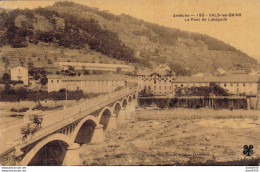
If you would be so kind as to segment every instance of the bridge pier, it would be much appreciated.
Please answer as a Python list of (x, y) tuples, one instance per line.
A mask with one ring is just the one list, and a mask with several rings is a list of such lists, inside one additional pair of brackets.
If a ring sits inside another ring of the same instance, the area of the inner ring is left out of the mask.
[(126, 106), (125, 111), (125, 119), (127, 120), (131, 120), (131, 106), (130, 108), (131, 104), (130, 104)]
[(128, 120), (133, 120), (134, 119), (134, 115), (135, 111), (136, 101), (131, 100), (133, 101), (129, 104), (128, 105), (125, 110), (125, 119)]
[(118, 124), (123, 124), (124, 123), (126, 118), (125, 116), (126, 114), (125, 113), (125, 109), (126, 108), (122, 107), (119, 112), (118, 114), (117, 121)]
[(95, 128), (91, 141), (91, 143), (99, 143), (104, 141), (104, 140), (103, 125), (99, 124), (95, 127)]
[(64, 166), (74, 166), (81, 165), (81, 160), (79, 155), (79, 151), (80, 145), (76, 143), (74, 143), (68, 147), (67, 150), (67, 151), (62, 164)]
[(117, 129), (117, 125), (116, 116), (117, 115), (113, 114), (110, 116), (110, 118), (108, 122), (106, 130), (109, 131), (116, 129)]
[(133, 99), (132, 103), (131, 104), (131, 108), (132, 120), (135, 120), (136, 118), (136, 108), (138, 101), (137, 103), (137, 99)]
[(137, 104), (137, 99), (132, 100), (132, 103), (130, 105), (130, 109), (131, 113), (135, 113), (135, 111)]

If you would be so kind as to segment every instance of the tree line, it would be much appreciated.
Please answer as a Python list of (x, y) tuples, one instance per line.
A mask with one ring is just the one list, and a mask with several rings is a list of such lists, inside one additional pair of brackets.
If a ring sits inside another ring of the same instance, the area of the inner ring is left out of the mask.
[[(59, 45), (67, 48), (76, 49), (83, 49), (87, 45), (92, 49), (96, 51), (100, 52), (108, 56), (119, 60), (123, 60), (129, 62), (136, 62), (134, 55), (134, 51), (123, 43), (119, 38), (117, 33), (104, 29), (100, 26), (98, 22), (93, 19), (86, 20), (69, 14), (59, 14), (53, 10), (42, 8), (38, 8), (33, 10), (25, 9), (26, 10), (17, 9), (13, 10), (8, 13), (4, 11), (0, 15), (1, 24), (0, 29), (2, 33), (0, 37), (0, 46), (6, 45), (10, 45), (14, 48), (28, 47), (28, 43), (38, 44), (40, 42), (51, 43), (55, 43)], [(40, 15), (45, 17), (51, 24), (53, 29), (46, 31), (35, 30), (33, 23), (38, 21), (36, 15)], [(56, 17), (63, 19), (65, 23), (65, 29), (56, 28)], [(27, 20), (21, 20), (21, 27), (17, 26), (16, 19), (19, 16), (25, 16)]]

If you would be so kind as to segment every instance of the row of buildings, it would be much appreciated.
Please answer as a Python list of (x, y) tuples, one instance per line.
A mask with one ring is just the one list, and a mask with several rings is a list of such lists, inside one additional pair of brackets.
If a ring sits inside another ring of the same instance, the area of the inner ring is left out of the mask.
[(116, 74), (114, 75), (90, 75), (71, 77), (67, 76), (55, 75), (49, 75), (48, 78), (48, 92), (57, 91), (64, 89), (72, 91), (82, 90), (85, 93), (108, 93), (116, 90), (117, 89), (135, 86), (135, 78), (129, 76)]
[(258, 77), (255, 75), (253, 76), (248, 74), (244, 71), (238, 70), (240, 71), (234, 71), (227, 75), (219, 76), (213, 76), (209, 75), (205, 76), (185, 76), (177, 77), (173, 74), (166, 71), (157, 71), (145, 72), (139, 73), (137, 77), (138, 79), (138, 90), (140, 91), (145, 90), (149, 91), (155, 95), (170, 95), (174, 96), (176, 88), (181, 88), (202, 87), (209, 86), (212, 82), (226, 90), (231, 94), (236, 95), (242, 95), (240, 94), (251, 96), (256, 96), (257, 94)]
[[(112, 90), (118, 87), (126, 86), (127, 84), (134, 83), (138, 84), (138, 91), (144, 90), (148, 90), (155, 95), (170, 95), (175, 96), (175, 92), (176, 88), (186, 88), (195, 87), (208, 86), (212, 83), (214, 83), (226, 90), (231, 94), (235, 95), (239, 95), (241, 94), (251, 96), (257, 96), (258, 78), (256, 75), (249, 75), (244, 71), (240, 70), (234, 71), (227, 75), (217, 76), (208, 75), (206, 76), (185, 76), (177, 77), (165, 67), (164, 68), (160, 68), (156, 68), (152, 71), (146, 72), (144, 71), (138, 74), (137, 77), (131, 77), (124, 75), (112, 74), (114, 75), (88, 75), (71, 77), (67, 76), (59, 75), (48, 75), (48, 83), (47, 87), (49, 92), (54, 91), (59, 91), (60, 89), (77, 90), (82, 90), (85, 92), (98, 92), (102, 91), (107, 92)], [(29, 82), (28, 81), (28, 69), (20, 66), (12, 69), (11, 72), (11, 80), (16, 81), (23, 81), (24, 86), (28, 86)], [(118, 66), (114, 66), (114, 68), (108, 67), (103, 64), (100, 66), (96, 66), (95, 69), (103, 69), (106, 67), (112, 70), (116, 70)], [(131, 67), (128, 68), (126, 64), (123, 66), (119, 66), (124, 70), (131, 70)], [(70, 64), (63, 64), (60, 66), (66, 68)], [(80, 66), (83, 64), (76, 64), (72, 66), (76, 66), (76, 65)]]
[[(47, 92), (58, 91), (64, 89), (72, 91), (82, 90), (85, 93), (104, 93), (111, 92), (117, 89), (124, 87), (129, 87), (136, 86), (136, 78), (130, 76), (118, 74), (103, 74), (99, 75), (84, 75), (78, 76), (56, 75), (47, 75), (48, 82), (47, 83)], [(21, 66), (11, 69), (11, 81), (23, 81), (17, 85), (13, 88), (24, 86), (28, 88), (41, 88), (40, 86), (36, 87), (37, 84), (28, 75), (28, 69)], [(119, 67), (125, 71), (131, 71), (132, 69), (131, 67), (127, 67), (127, 65), (116, 65), (112, 67), (101, 64), (96, 66), (90, 66), (93, 68), (86, 68), (90, 70), (92, 69), (106, 71), (115, 71)], [(62, 70), (66, 70), (67, 64), (61, 64)], [(80, 64), (74, 64), (73, 62), (72, 66), (75, 67)], [(38, 85), (42, 84), (38, 80)], [(87, 64), (82, 64), (85, 65)]]

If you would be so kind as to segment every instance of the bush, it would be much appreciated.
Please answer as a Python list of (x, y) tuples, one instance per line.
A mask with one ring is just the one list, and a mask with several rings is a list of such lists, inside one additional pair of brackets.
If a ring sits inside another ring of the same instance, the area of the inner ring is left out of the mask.
[(125, 88), (123, 86), (119, 86), (113, 91), (119, 91)]
[(14, 112), (25, 112), (29, 110), (29, 108), (25, 108), (19, 109), (18, 110), (13, 108), (9, 111)]
[(31, 109), (34, 110), (40, 110), (45, 111), (52, 110), (63, 107), (62, 105), (57, 106), (53, 107), (44, 106), (40, 105), (38, 105), (33, 108)]
[(228, 96), (230, 95), (227, 90), (226, 90), (219, 86), (214, 83), (210, 83), (210, 86), (206, 87), (200, 87), (182, 88), (175, 88), (176, 95), (179, 96), (202, 96), (207, 97), (211, 94), (218, 96)]

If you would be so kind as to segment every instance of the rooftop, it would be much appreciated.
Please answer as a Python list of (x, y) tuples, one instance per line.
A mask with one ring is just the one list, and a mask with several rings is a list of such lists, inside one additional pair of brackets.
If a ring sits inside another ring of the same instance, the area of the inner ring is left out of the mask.
[(64, 81), (86, 81), (84, 80), (93, 81), (123, 81), (129, 78), (129, 76), (121, 75), (91, 75), (75, 76), (70, 76), (54, 75), (48, 75), (47, 78), (50, 79), (62, 79)]
[(217, 76), (201, 76), (203, 77), (195, 76), (185, 76), (176, 78), (175, 82), (180, 83), (187, 83), (185, 82), (192, 83), (201, 83), (218, 82), (224, 82), (228, 83), (232, 82), (237, 83), (253, 83), (258, 82), (258, 80), (257, 76), (254, 76), (246, 74), (229, 74), (231, 75)]
[(171, 75), (172, 75), (172, 72), (163, 70), (159, 71), (151, 71), (145, 70), (147, 71), (140, 71), (136, 74), (140, 76), (147, 76), (155, 74), (158, 74), (162, 76)]

